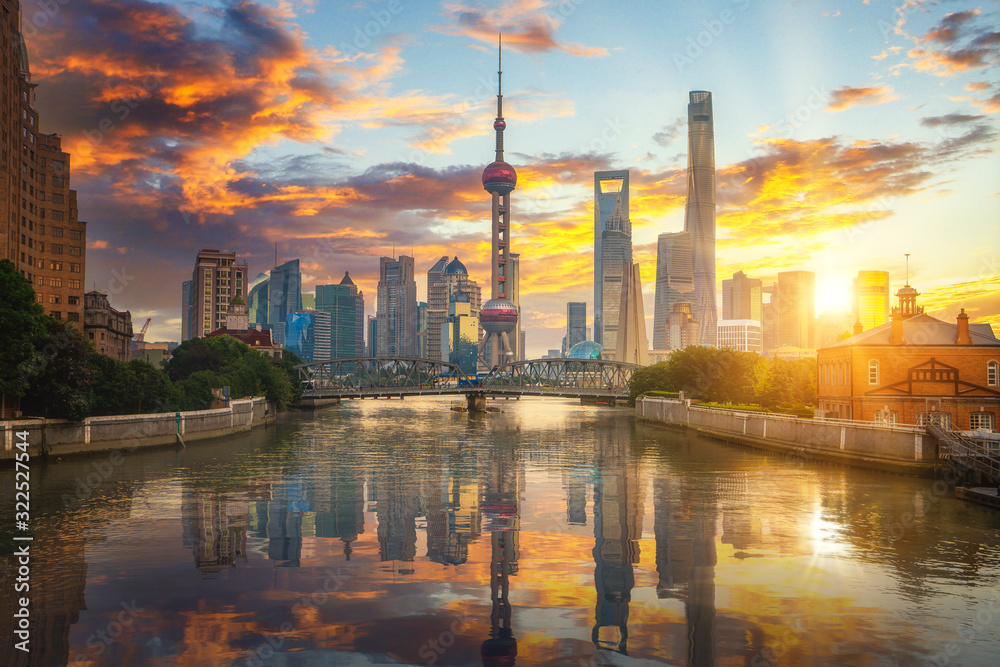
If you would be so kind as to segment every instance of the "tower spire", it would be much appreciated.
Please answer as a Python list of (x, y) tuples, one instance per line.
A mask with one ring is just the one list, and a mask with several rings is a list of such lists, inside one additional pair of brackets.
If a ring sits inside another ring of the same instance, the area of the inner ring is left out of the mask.
[(497, 116), (493, 126), (496, 131), (496, 155), (495, 160), (499, 162), (503, 161), (503, 132), (506, 126), (503, 116), (502, 107), (502, 33), (498, 33), (498, 84), (497, 107)]

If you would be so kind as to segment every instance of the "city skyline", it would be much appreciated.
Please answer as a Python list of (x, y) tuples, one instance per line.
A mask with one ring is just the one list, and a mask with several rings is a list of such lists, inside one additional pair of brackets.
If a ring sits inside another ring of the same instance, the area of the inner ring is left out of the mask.
[[(517, 4), (500, 13), (471, 4), (418, 11), (401, 4), (275, 8), (250, 2), (209, 13), (188, 5), (131, 4), (113, 17), (91, 0), (84, 0), (35, 25), (41, 4), (25, 4), (23, 24), (43, 132), (57, 132), (71, 155), (82, 220), (88, 220), (87, 287), (105, 288), (114, 274), (133, 276), (112, 298), (138, 320), (152, 316), (148, 340), (175, 340), (182, 320), (176, 291), (200, 248), (233, 249), (254, 275), (269, 266), (276, 241), (283, 256), (301, 258), (305, 292), (350, 273), (361, 290), (374, 293), (380, 256), (392, 255), (392, 246), (415, 257), (418, 277), (444, 252), (463, 256), (472, 278), (484, 285), (489, 272), (488, 209), (478, 182), (495, 91), (492, 69), (496, 32), (503, 30), (508, 62), (507, 97), (518, 152), (507, 156), (522, 177), (511, 215), (522, 258), (521, 305), (530, 358), (560, 345), (567, 301), (594, 302), (590, 183), (595, 171), (630, 169), (634, 260), (643, 265), (648, 332), (652, 325), (656, 238), (683, 227), (685, 99), (691, 90), (713, 91), (718, 192), (716, 281), (739, 270), (770, 284), (781, 270), (816, 271), (817, 315), (833, 306), (849, 310), (851, 281), (859, 270), (888, 270), (893, 294), (904, 282), (903, 252), (912, 252), (910, 282), (921, 291), (928, 311), (949, 318), (962, 306), (976, 320), (1000, 324), (1000, 281), (995, 239), (1000, 175), (993, 153), (1000, 100), (994, 83), (999, 51), (990, 34), (997, 10), (968, 3), (933, 6), (885, 3), (827, 8), (723, 2), (666, 10), (650, 3), (635, 7), (643, 22), (588, 3)], [(109, 42), (116, 45), (114, 68), (102, 50)]]

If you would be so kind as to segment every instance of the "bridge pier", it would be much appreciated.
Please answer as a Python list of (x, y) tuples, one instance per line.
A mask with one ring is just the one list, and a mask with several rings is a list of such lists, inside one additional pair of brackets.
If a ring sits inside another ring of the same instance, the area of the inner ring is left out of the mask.
[(486, 399), (485, 395), (476, 393), (477, 394), (466, 394), (468, 411), (473, 412), (486, 412)]

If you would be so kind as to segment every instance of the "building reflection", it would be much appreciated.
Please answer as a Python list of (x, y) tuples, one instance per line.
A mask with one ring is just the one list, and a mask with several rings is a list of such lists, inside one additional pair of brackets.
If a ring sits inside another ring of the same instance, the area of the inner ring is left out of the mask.
[(376, 505), (377, 531), (380, 562), (399, 561), (412, 565), (399, 569), (401, 573), (412, 573), (413, 569), (412, 564), (416, 555), (416, 517), (424, 514), (421, 507), (418, 476), (414, 475), (404, 466), (390, 466), (383, 469), (380, 474), (373, 472), (369, 489), (369, 500), (374, 500)]
[(640, 551), (638, 541), (641, 537), (643, 508), (639, 485), (638, 459), (630, 453), (631, 432), (628, 422), (618, 420), (602, 431), (602, 438), (598, 441), (597, 464), (599, 471), (594, 483), (594, 524), (595, 546), (593, 552), (595, 567), (594, 577), (597, 596), (595, 622), (592, 632), (592, 641), (598, 648), (607, 649), (627, 655), (629, 608), (632, 590), (635, 585), (634, 566), (639, 563)]
[(446, 449), (440, 457), (440, 473), (437, 486), (429, 488), (427, 495), (427, 557), (433, 562), (449, 565), (459, 565), (468, 561), (470, 544), (479, 538), (481, 527), (481, 521), (478, 471), (476, 450), (458, 443)]
[(495, 444), (492, 448), (484, 472), (484, 491), (480, 507), (486, 524), (484, 530), (490, 534), (491, 553), (490, 568), (490, 582), (492, 606), (490, 636), (482, 643), (480, 651), (484, 666), (511, 666), (516, 663), (517, 643), (513, 633), (511, 618), (512, 612), (508, 598), (510, 577), (517, 574), (519, 558), (519, 498), (524, 485), (524, 471), (511, 439), (504, 438), (504, 442)]

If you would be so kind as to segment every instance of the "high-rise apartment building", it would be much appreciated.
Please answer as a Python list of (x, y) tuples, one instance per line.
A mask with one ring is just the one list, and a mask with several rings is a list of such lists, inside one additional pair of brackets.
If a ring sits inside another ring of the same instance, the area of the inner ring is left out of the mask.
[(680, 302), (693, 302), (695, 298), (691, 238), (690, 232), (677, 232), (658, 235), (656, 275), (654, 301), (653, 348), (657, 350), (666, 349), (667, 325), (670, 313), (673, 312), (673, 304)]
[(216, 249), (203, 249), (197, 256), (192, 278), (193, 312), (191, 327), (192, 337), (202, 337), (214, 330), (225, 326), (229, 302), (238, 293), (245, 304), (247, 298), (248, 287), (246, 263), (237, 264), (235, 252), (222, 252)]
[(722, 349), (731, 349), (739, 351), (762, 352), (762, 334), (760, 321), (748, 319), (723, 319), (718, 322), (717, 348)]
[(586, 314), (586, 302), (567, 302), (567, 323), (566, 334), (563, 339), (562, 344), (562, 355), (564, 358), (566, 354), (574, 345), (587, 339)]
[(327, 312), (331, 315), (330, 329), (331, 333), (330, 344), (330, 358), (334, 359), (364, 356), (364, 296), (351, 279), (347, 271), (338, 285), (316, 285), (315, 310)]
[(293, 259), (270, 270), (268, 293), (268, 319), (267, 326), (272, 330), (272, 337), (275, 343), (282, 344), (284, 339), (284, 324), (288, 314), (303, 310), (301, 294), (301, 273), (298, 259)]
[(376, 348), (379, 356), (392, 357), (416, 357), (417, 350), (416, 284), (414, 278), (414, 257), (402, 255), (398, 258), (380, 257), (380, 276), (377, 289), (376, 322), (377, 336)]
[(697, 319), (692, 313), (692, 303), (685, 301), (678, 301), (673, 304), (673, 309), (668, 317), (666, 328), (665, 350), (678, 350), (693, 345), (699, 345), (700, 327)]
[(472, 316), (476, 318), (477, 326), (481, 303), (481, 290), (477, 283), (471, 279), (465, 266), (457, 256), (440, 269), (441, 259), (428, 272), (427, 319), (427, 358), (437, 360), (444, 359), (440, 334), (441, 328), (449, 316), (449, 304), (460, 294), (468, 297)]
[(716, 236), (716, 197), (714, 141), (714, 120), (711, 93), (706, 91), (692, 91), (689, 96), (688, 115), (688, 183), (684, 230), (691, 234), (693, 272), (695, 297), (693, 313), (698, 320), (700, 344), (714, 346), (716, 341), (717, 327), (715, 252)]
[(778, 273), (777, 305), (778, 321), (778, 345), (788, 345), (800, 348), (810, 349), (814, 347), (815, 335), (815, 273), (807, 271), (790, 271)]
[(379, 356), (378, 351), (377, 318), (374, 316), (368, 316), (367, 324), (368, 338), (368, 356), (373, 357)]
[(889, 311), (890, 297), (888, 272), (883, 271), (860, 270), (853, 282), (852, 318), (856, 322), (860, 322), (863, 330), (868, 330), (881, 325), (889, 321)]
[(185, 341), (193, 337), (192, 331), (194, 318), (193, 281), (189, 280), (182, 283), (181, 326), (181, 342)]
[(78, 219), (76, 192), (70, 189), (70, 155), (62, 151), (60, 136), (43, 134), (39, 130), (39, 116), (35, 108), (35, 85), (32, 81), (26, 44), (20, 32), (20, 4), (9, 0), (4, 0), (2, 15), (2, 40), (4, 51), (0, 73), (1, 138), (0, 152), (4, 175), (0, 179), (0, 258), (8, 259), (32, 283), (38, 301), (51, 316), (73, 322), (83, 330), (86, 223)]
[[(631, 261), (631, 226), (629, 216), (629, 170), (612, 170), (594, 172), (594, 237), (595, 241), (594, 270), (594, 340), (608, 349), (614, 348), (614, 341), (609, 342), (604, 339), (607, 321), (613, 329), (617, 329), (617, 311), (620, 299), (621, 279), (624, 264)], [(607, 235), (609, 219), (618, 208), (622, 213), (615, 218), (614, 233)], [(628, 222), (628, 231), (625, 232), (622, 218)], [(606, 275), (606, 268), (610, 268), (612, 275)], [(610, 281), (611, 285), (606, 288), (605, 281)]]

